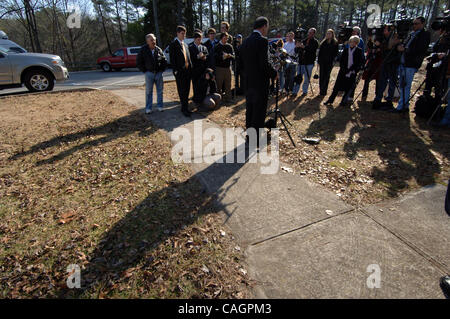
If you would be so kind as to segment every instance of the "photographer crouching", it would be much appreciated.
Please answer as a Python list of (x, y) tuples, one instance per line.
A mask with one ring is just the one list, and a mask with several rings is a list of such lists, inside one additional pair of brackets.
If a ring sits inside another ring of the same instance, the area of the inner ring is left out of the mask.
[(213, 70), (208, 67), (200, 77), (198, 81), (198, 96), (200, 101), (199, 110), (202, 111), (211, 111), (217, 109), (218, 106), (222, 98), (220, 94), (217, 93), (217, 87)]

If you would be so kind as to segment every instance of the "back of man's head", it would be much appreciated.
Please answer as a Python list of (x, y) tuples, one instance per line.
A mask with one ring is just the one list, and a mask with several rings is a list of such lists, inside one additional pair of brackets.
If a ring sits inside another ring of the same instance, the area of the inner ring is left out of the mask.
[(258, 30), (268, 25), (269, 22), (267, 18), (265, 17), (258, 17), (255, 21), (254, 25), (254, 29), (257, 30)]

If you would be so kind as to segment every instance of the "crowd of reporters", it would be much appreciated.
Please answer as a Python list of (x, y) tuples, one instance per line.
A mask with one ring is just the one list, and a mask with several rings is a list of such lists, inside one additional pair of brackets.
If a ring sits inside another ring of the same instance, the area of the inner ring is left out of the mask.
[[(426, 21), (422, 16), (412, 21), (412, 32), (398, 31), (395, 25), (387, 24), (369, 34), (366, 43), (362, 40), (360, 28), (356, 26), (349, 29), (348, 39), (337, 38), (335, 31), (331, 29), (327, 30), (325, 37), (320, 43), (316, 38), (316, 28), (311, 28), (302, 34), (291, 31), (286, 34), (285, 40), (280, 39), (269, 46), (269, 51), (282, 62), (277, 69), (277, 82), (272, 81), (271, 91), (278, 90), (282, 94), (295, 98), (302, 89), (302, 96), (308, 95), (316, 61), (318, 66), (314, 78), (319, 78), (319, 95), (326, 96), (329, 92), (331, 75), (335, 62), (339, 62), (339, 71), (331, 93), (325, 104), (332, 105), (339, 92), (343, 92), (341, 106), (349, 105), (353, 101), (357, 85), (360, 80), (364, 81), (362, 96), (365, 100), (369, 93), (369, 86), (372, 81), (376, 82), (372, 109), (399, 113), (409, 112), (412, 83), (428, 52), (431, 35), (425, 28)], [(236, 93), (243, 93), (242, 78), (244, 66), (240, 54), (243, 36), (237, 35), (235, 39), (229, 34), (230, 25), (226, 22), (222, 22), (219, 37), (214, 28), (207, 29), (207, 40), (203, 42), (203, 31), (194, 30), (194, 41), (188, 47), (184, 42), (187, 30), (183, 27), (177, 27), (177, 38), (170, 44), (170, 56), (184, 115), (189, 116), (188, 97), (191, 81), (194, 93), (193, 100), (197, 107), (212, 110), (221, 102), (230, 105)], [(138, 58), (138, 67), (146, 74), (147, 90), (146, 111), (150, 114), (152, 107), (152, 97), (153, 85), (157, 86), (158, 108), (162, 111), (162, 73), (167, 65), (161, 49), (156, 46), (156, 38), (152, 35), (147, 35), (147, 45), (143, 46)], [(433, 47), (434, 56), (429, 59), (425, 84), (424, 95), (430, 95), (433, 89), (437, 98), (443, 98), (448, 87), (448, 33), (444, 25), (439, 31), (439, 39)], [(450, 122), (449, 107), (447, 113), (440, 124), (447, 126)], [(399, 96), (398, 104), (395, 108), (393, 103), (396, 92)], [(232, 82), (234, 78), (235, 88), (232, 95)], [(440, 62), (439, 68), (433, 66)]]

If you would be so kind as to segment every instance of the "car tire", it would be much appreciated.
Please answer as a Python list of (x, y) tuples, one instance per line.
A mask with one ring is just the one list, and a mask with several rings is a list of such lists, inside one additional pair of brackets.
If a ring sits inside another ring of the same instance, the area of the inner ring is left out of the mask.
[(43, 70), (31, 70), (26, 73), (24, 77), (24, 83), (27, 88), (30, 92), (37, 92), (52, 91), (54, 87), (55, 81), (53, 75), (49, 71)]
[(102, 62), (101, 67), (104, 72), (111, 72), (112, 69), (109, 63), (103, 63)]

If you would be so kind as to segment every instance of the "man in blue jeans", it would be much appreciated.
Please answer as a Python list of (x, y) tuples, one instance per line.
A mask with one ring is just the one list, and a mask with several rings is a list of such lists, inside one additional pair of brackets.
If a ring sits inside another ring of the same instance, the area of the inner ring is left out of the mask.
[[(299, 46), (296, 50), (298, 54), (299, 58), (299, 63), (298, 70), (300, 75), (303, 80), (303, 85), (302, 89), (303, 93), (302, 96), (306, 96), (308, 92), (308, 88), (312, 77), (312, 72), (316, 58), (316, 54), (319, 46), (319, 41), (315, 38), (316, 30), (315, 28), (310, 28), (306, 39), (302, 40)], [(300, 89), (300, 85), (295, 83), (293, 94), (297, 95)]]
[(404, 45), (399, 45), (397, 49), (401, 54), (401, 63), (398, 70), (399, 79), (400, 99), (397, 108), (392, 111), (395, 112), (400, 113), (409, 111), (409, 103), (411, 88), (415, 73), (416, 73), (421, 66), (424, 58), (425, 58), (430, 41), (430, 33), (424, 30), (425, 21), (426, 21), (424, 17), (417, 17), (413, 23), (413, 31), (406, 40)]
[(145, 113), (148, 114), (152, 113), (153, 97), (153, 86), (156, 85), (157, 93), (157, 106), (159, 111), (163, 112), (163, 73), (167, 67), (167, 61), (163, 52), (162, 49), (156, 46), (156, 37), (152, 34), (148, 34), (146, 37), (147, 44), (142, 47), (137, 57), (137, 67), (145, 74), (146, 90), (146, 98)]

